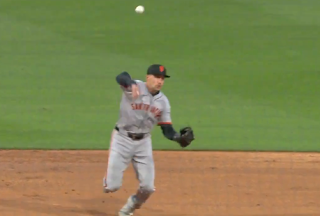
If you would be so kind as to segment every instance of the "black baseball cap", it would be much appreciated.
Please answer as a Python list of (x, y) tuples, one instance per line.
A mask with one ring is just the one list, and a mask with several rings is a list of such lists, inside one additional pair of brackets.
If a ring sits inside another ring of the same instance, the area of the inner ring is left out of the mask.
[(171, 78), (170, 77), (168, 74), (167, 76), (166, 69), (163, 65), (159, 64), (153, 64), (148, 68), (147, 73), (149, 75), (159, 75), (163, 76), (167, 78)]

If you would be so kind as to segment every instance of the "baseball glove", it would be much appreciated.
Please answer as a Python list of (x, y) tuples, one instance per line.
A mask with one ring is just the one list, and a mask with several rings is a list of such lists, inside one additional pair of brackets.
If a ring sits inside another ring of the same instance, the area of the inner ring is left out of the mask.
[(185, 147), (189, 146), (194, 139), (195, 139), (193, 130), (192, 128), (188, 126), (189, 127), (185, 127), (181, 129), (180, 130), (180, 138), (179, 142), (180, 146), (184, 148)]

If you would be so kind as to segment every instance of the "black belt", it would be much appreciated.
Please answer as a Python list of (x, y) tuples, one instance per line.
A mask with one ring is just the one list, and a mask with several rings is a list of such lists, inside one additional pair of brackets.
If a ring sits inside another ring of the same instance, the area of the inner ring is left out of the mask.
[[(138, 140), (142, 140), (145, 136), (145, 134), (143, 133), (135, 133), (127, 132), (128, 137), (132, 139), (133, 140), (137, 141)], [(119, 133), (119, 128), (116, 126), (115, 125), (115, 131), (116, 129)]]

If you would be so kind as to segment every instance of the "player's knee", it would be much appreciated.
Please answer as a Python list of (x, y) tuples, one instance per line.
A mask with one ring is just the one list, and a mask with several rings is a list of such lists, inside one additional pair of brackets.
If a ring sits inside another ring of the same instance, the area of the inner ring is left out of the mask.
[(120, 189), (121, 185), (121, 182), (112, 182), (107, 183), (106, 179), (104, 178), (103, 184), (104, 192), (107, 193), (111, 193), (115, 192)]
[(118, 191), (120, 189), (121, 185), (110, 185), (112, 186), (108, 185), (106, 186), (104, 186), (104, 192), (107, 193), (112, 193)]
[(150, 194), (154, 193), (155, 189), (154, 185), (152, 184), (148, 184), (146, 185), (142, 185), (140, 186), (140, 190), (145, 193)]

